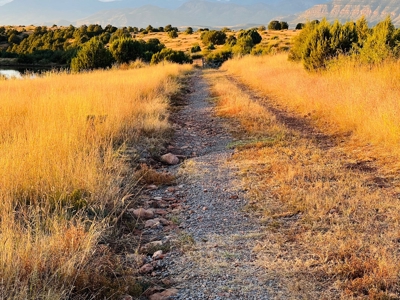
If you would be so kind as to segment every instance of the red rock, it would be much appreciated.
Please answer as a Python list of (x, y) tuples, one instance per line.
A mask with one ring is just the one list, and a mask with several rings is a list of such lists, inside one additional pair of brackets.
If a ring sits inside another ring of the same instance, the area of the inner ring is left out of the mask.
[(149, 297), (151, 295), (157, 293), (163, 292), (166, 289), (159, 286), (153, 286), (155, 287), (148, 288), (143, 294), (143, 296)]
[(160, 224), (160, 220), (157, 218), (155, 219), (147, 220), (145, 224), (145, 228), (151, 228), (159, 225)]
[(171, 297), (176, 296), (179, 291), (176, 289), (170, 289), (163, 291), (164, 292), (154, 294), (149, 297), (149, 300), (167, 300)]
[(169, 153), (162, 156), (161, 157), (161, 161), (164, 163), (171, 165), (175, 165), (179, 164), (180, 161), (178, 157), (175, 155), (171, 153)]
[(148, 209), (139, 208), (139, 209), (130, 210), (134, 215), (136, 217), (142, 219), (150, 219), (154, 218), (154, 212), (152, 210)]
[(152, 272), (154, 268), (153, 267), (151, 264), (146, 264), (139, 269), (139, 273), (144, 274), (146, 274)]
[(155, 212), (154, 213), (158, 215), (164, 216), (168, 214), (168, 212), (166, 210), (162, 209), (157, 209), (153, 211)]
[(163, 258), (163, 252), (162, 250), (158, 250), (160, 251), (156, 251), (153, 255), (152, 257), (154, 260), (158, 260)]
[(163, 218), (159, 218), (160, 223), (164, 226), (167, 226), (171, 224), (171, 222)]

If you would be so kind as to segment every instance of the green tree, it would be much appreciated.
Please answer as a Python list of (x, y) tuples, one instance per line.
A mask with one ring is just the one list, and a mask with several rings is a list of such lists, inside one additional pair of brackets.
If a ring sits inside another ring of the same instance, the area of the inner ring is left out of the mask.
[(174, 30), (170, 30), (169, 32), (168, 30), (168, 36), (173, 39), (178, 37), (178, 32)]
[(305, 24), (303, 23), (298, 23), (295, 28), (296, 30), (300, 30), (304, 28)]
[(287, 22), (283, 21), (280, 22), (281, 28), (281, 30), (285, 30), (289, 29), (289, 24)]
[(248, 36), (252, 39), (253, 45), (255, 45), (261, 43), (262, 39), (261, 35), (258, 33), (257, 29), (248, 29), (250, 30), (241, 31), (238, 35), (238, 39), (242, 38), (243, 37)]
[(372, 31), (369, 27), (368, 22), (364, 16), (363, 15), (356, 23), (356, 28), (358, 39), (358, 47), (362, 48), (369, 35), (373, 32)]
[(210, 30), (212, 31), (203, 31), (201, 35), (201, 39), (204, 45), (207, 45), (211, 43), (217, 45), (222, 45), (225, 43), (227, 36), (225, 32), (214, 30)]
[(92, 70), (94, 69), (111, 67), (114, 60), (112, 55), (110, 51), (104, 47), (104, 45), (98, 38), (94, 38), (82, 46), (82, 47), (78, 52), (76, 57), (72, 59), (71, 64), (71, 71), (78, 72), (82, 70)]
[(281, 27), (281, 22), (277, 21), (278, 20), (275, 20), (271, 21), (268, 25), (268, 29), (271, 30), (279, 30), (283, 29)]
[(235, 55), (243, 55), (250, 54), (252, 49), (254, 46), (253, 40), (250, 35), (245, 35), (239, 38), (238, 38), (236, 43), (232, 48), (232, 53)]
[(331, 27), (328, 21), (325, 18), (321, 23), (313, 27), (313, 29), (308, 36), (306, 40), (306, 44), (302, 54), (303, 58), (303, 64), (307, 70), (315, 70), (325, 68), (327, 62), (334, 54), (331, 45)]
[(190, 56), (185, 54), (183, 51), (176, 51), (168, 48), (164, 48), (161, 52), (154, 54), (151, 60), (151, 64), (157, 64), (163, 61), (175, 62), (176, 63), (182, 64), (187, 63), (191, 63), (193, 62)]
[(373, 29), (372, 34), (369, 35), (365, 41), (361, 50), (360, 51), (361, 61), (368, 63), (377, 63), (381, 62), (389, 57), (394, 55), (397, 50), (397, 44), (399, 40), (396, 30), (389, 15), (385, 20), (377, 24)]
[(187, 27), (187, 29), (185, 31), (186, 34), (191, 34), (189, 35), (193, 34), (193, 28), (191, 27)]
[(314, 30), (314, 28), (319, 24), (311, 22), (307, 22), (302, 30), (298, 35), (293, 38), (293, 45), (289, 53), (289, 60), (296, 61), (302, 61), (307, 47), (309, 37), (311, 36)]
[(131, 61), (134, 61), (142, 56), (143, 50), (142, 44), (138, 41), (134, 40), (131, 38), (122, 37), (115, 40), (111, 43), (109, 48), (111, 53), (115, 60), (119, 63), (127, 63)]

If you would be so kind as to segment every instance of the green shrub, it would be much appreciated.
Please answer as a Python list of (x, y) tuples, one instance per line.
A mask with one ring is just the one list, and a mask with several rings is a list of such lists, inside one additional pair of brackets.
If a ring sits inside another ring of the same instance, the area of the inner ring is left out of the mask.
[(268, 24), (268, 29), (271, 30), (280, 30), (282, 29), (281, 24), (282, 23), (276, 20), (274, 20), (272, 21)]
[(304, 28), (305, 24), (303, 23), (298, 23), (295, 28), (296, 30), (300, 30)]
[(189, 35), (193, 34), (193, 28), (192, 27), (188, 27), (185, 31), (186, 34), (191, 34)]
[(248, 54), (250, 54), (252, 49), (254, 45), (252, 38), (248, 35), (241, 36), (243, 37), (238, 38), (236, 43), (232, 48), (232, 52), (234, 55), (238, 55), (240, 56)]
[(168, 48), (164, 48), (160, 52), (153, 55), (151, 60), (151, 64), (157, 64), (163, 61), (175, 62), (176, 63), (182, 64), (187, 63), (191, 63), (193, 62), (191, 57), (183, 52), (184, 51), (176, 51)]
[(252, 40), (253, 45), (255, 45), (261, 43), (262, 39), (261, 35), (258, 33), (257, 29), (251, 29), (247, 30), (244, 30), (239, 32), (238, 37), (238, 39), (249, 36)]
[(124, 38), (124, 37), (113, 41), (110, 45), (109, 49), (117, 63), (127, 63), (131, 61), (134, 61), (142, 56), (143, 50), (142, 44), (138, 41), (134, 40), (131, 38)]
[(398, 44), (399, 44), (400, 39), (398, 30), (396, 30), (389, 15), (385, 20), (379, 23), (373, 28), (372, 33), (369, 34), (364, 42), (360, 51), (360, 55), (361, 61), (370, 64), (379, 63), (392, 56), (398, 56), (399, 48)]
[(211, 43), (217, 45), (223, 45), (225, 42), (227, 37), (226, 33), (225, 33), (221, 31), (212, 30), (210, 31), (203, 31), (201, 35), (201, 39), (204, 45), (207, 45)]
[(285, 30), (289, 29), (289, 24), (287, 22), (283, 21), (280, 22), (281, 28), (281, 30)]
[(169, 32), (168, 30), (168, 36), (173, 39), (178, 37), (178, 32), (174, 30), (170, 30)]
[(104, 47), (104, 44), (100, 40), (96, 38), (92, 38), (88, 43), (84, 44), (78, 52), (76, 57), (72, 59), (71, 64), (71, 70), (77, 72), (83, 70), (92, 70), (94, 69), (111, 67), (112, 63), (114, 62), (113, 57), (110, 51)]
[(214, 44), (212, 43), (211, 43), (205, 48), (208, 50), (215, 50), (216, 49)]
[(191, 48), (191, 53), (196, 53), (201, 51), (201, 49), (200, 45), (197, 44), (195, 45)]
[(206, 58), (207, 63), (211, 63), (215, 65), (216, 66), (220, 66), (224, 62), (232, 57), (232, 51), (230, 48), (226, 47), (217, 51), (212, 52), (207, 55)]

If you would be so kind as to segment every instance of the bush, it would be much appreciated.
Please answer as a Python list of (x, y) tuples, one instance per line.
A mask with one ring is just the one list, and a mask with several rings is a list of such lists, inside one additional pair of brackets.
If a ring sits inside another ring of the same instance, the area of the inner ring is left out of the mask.
[(230, 35), (227, 39), (225, 44), (228, 46), (232, 46), (231, 47), (235, 45), (237, 41), (237, 37), (236, 39), (235, 35)]
[(300, 30), (304, 28), (305, 24), (303, 23), (298, 23), (295, 28), (296, 30)]
[(248, 35), (241, 36), (243, 37), (238, 38), (236, 43), (232, 48), (232, 52), (233, 54), (241, 56), (242, 55), (250, 54), (254, 45), (252, 38)]
[(227, 48), (223, 48), (223, 49), (213, 52), (207, 55), (206, 60), (209, 63), (211, 63), (217, 66), (220, 66), (224, 62), (232, 57), (232, 53), (231, 49)]
[(212, 43), (211, 43), (207, 46), (207, 50), (215, 50), (216, 49), (214, 44)]
[(168, 30), (168, 36), (173, 39), (178, 37), (178, 32), (174, 30), (170, 30), (169, 32)]
[(217, 45), (223, 45), (225, 42), (227, 37), (225, 33), (221, 31), (212, 30), (210, 31), (203, 31), (201, 35), (201, 39), (204, 45), (207, 45), (211, 43)]
[(113, 57), (111, 53), (108, 49), (104, 48), (104, 44), (97, 38), (93, 38), (87, 43), (83, 45), (83, 46), (78, 52), (76, 57), (72, 59), (71, 64), (71, 70), (77, 72), (84, 70), (92, 70), (94, 69), (111, 67), (112, 63), (114, 62)]
[(183, 51), (177, 51), (167, 48), (165, 48), (160, 52), (153, 55), (151, 60), (151, 64), (156, 64), (165, 61), (173, 62), (181, 64), (187, 63), (191, 63), (193, 62), (190, 56), (186, 55)]
[(289, 29), (289, 26), (287, 22), (283, 21), (280, 22), (281, 28), (281, 30), (285, 30)]
[(191, 34), (189, 35), (193, 34), (193, 28), (192, 27), (188, 27), (185, 31), (186, 34)]
[(191, 53), (196, 53), (201, 51), (201, 49), (200, 45), (197, 44), (195, 45), (191, 48)]
[(339, 21), (329, 24), (325, 19), (320, 22), (308, 22), (305, 26), (302, 31), (294, 40), (293, 46), (289, 55), (289, 59), (297, 61), (302, 61), (307, 70), (325, 69), (329, 62), (340, 55), (351, 55), (362, 63), (371, 64), (379, 63), (390, 57), (398, 58), (400, 54), (400, 30), (396, 29), (389, 16), (385, 20), (377, 24), (373, 29), (369, 29), (365, 18), (362, 18), (355, 23), (350, 21), (342, 25)]
[(134, 61), (142, 56), (143, 50), (142, 44), (138, 41), (134, 40), (131, 38), (120, 38), (115, 40), (111, 43), (109, 48), (115, 60), (119, 63), (127, 63), (131, 61)]
[(268, 29), (271, 30), (279, 30), (283, 29), (281, 27), (281, 22), (277, 21), (278, 20), (275, 20), (271, 21), (268, 25)]
[(261, 35), (258, 33), (257, 29), (248, 29), (250, 30), (241, 31), (238, 35), (238, 39), (248, 36), (249, 37), (252, 39), (253, 45), (255, 45), (261, 43), (262, 39)]
[(374, 27), (372, 31), (367, 37), (360, 51), (360, 55), (361, 61), (366, 63), (371, 64), (379, 63), (392, 56), (398, 56), (399, 48), (398, 44), (400, 40), (399, 31), (395, 29), (390, 17), (389, 15), (385, 20), (379, 23)]

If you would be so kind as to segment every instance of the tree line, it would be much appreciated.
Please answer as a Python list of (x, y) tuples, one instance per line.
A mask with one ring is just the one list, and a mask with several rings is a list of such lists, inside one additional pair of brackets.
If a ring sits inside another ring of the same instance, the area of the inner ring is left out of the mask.
[[(69, 65), (76, 70), (80, 69), (84, 66), (89, 69), (108, 66), (115, 62), (123, 63), (138, 59), (148, 62), (157, 62), (163, 59), (170, 60), (180, 63), (190, 62), (191, 58), (183, 52), (168, 49), (157, 39), (152, 39), (145, 41), (133, 38), (134, 35), (141, 32), (145, 34), (149, 32), (161, 31), (166, 32), (178, 32), (177, 28), (170, 25), (156, 29), (149, 25), (146, 29), (134, 27), (125, 27), (119, 28), (109, 25), (103, 27), (97, 24), (88, 25), (77, 27), (72, 26), (60, 28), (56, 26), (51, 27), (41, 26), (36, 27), (32, 33), (28, 34), (25, 28), (19, 30), (12, 28), (0, 27), (0, 42), (8, 42), (8, 47), (0, 52), (0, 57), (7, 58), (17, 58), (17, 62), (24, 64), (50, 64)], [(89, 58), (94, 55), (99, 59)], [(83, 63), (83, 59), (88, 60)]]

